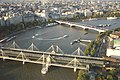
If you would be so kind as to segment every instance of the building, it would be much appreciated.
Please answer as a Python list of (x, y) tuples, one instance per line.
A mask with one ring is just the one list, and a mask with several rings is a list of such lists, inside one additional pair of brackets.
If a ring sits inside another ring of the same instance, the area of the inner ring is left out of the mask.
[[(110, 33), (109, 41), (111, 46), (109, 47), (112, 49), (107, 49), (107, 54), (105, 55), (110, 56), (115, 58), (119, 58), (120, 60), (120, 31), (116, 31), (118, 32), (115, 32), (111, 34)], [(112, 44), (111, 45), (111, 43), (112, 43)]]
[(114, 39), (114, 44), (112, 49), (107, 49), (107, 54), (105, 55), (110, 56), (115, 58), (119, 58), (120, 60), (120, 39), (116, 39), (115, 41)]
[(84, 12), (84, 15), (87, 16), (92, 16), (92, 12), (88, 9), (87, 8)]
[(115, 39), (120, 37), (120, 31), (116, 31), (118, 32), (115, 32), (111, 34), (110, 33), (110, 37)]
[(39, 15), (40, 16), (46, 19), (47, 21), (49, 17), (48, 16), (48, 11), (46, 10), (42, 10), (41, 14), (40, 12)]
[(118, 49), (107, 49), (107, 54), (105, 54), (109, 57), (117, 58), (120, 59), (120, 50)]

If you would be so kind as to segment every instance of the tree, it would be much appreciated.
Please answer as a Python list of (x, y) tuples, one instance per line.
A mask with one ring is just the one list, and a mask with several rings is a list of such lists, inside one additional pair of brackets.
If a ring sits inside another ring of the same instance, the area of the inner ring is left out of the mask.
[(113, 80), (113, 79), (112, 75), (107, 75), (107, 80)]
[(96, 76), (96, 80), (104, 80), (102, 76), (99, 74)]
[(94, 41), (90, 42), (92, 43), (89, 43), (84, 52), (86, 56), (87, 55), (90, 55), (91, 53), (92, 47), (93, 49)]
[(113, 70), (110, 70), (109, 73), (114, 76), (115, 76), (117, 72), (114, 68)]
[(92, 49), (90, 53), (92, 57), (93, 55), (94, 57), (96, 50), (95, 49)]
[(86, 71), (82, 70), (80, 70), (78, 74), (78, 76), (77, 80), (89, 80), (89, 77)]

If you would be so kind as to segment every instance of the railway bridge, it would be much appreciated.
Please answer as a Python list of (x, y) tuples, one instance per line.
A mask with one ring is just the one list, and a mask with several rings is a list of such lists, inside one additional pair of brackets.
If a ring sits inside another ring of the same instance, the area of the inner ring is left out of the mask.
[(73, 68), (74, 70), (75, 73), (77, 69), (80, 69), (89, 70), (90, 67), (88, 66), (91, 64), (99, 65), (100, 66), (104, 66), (106, 62), (103, 58), (94, 57), (84, 56), (84, 55), (83, 51), (79, 48), (71, 54), (66, 54), (56, 45), (52, 45), (48, 50), (44, 51), (39, 51), (37, 47), (32, 43), (30, 47), (27, 49), (20, 49), (20, 48), (14, 41), (13, 44), (9, 47), (1, 47), (0, 50), (0, 58), (2, 58), (4, 60), (10, 60), (19, 61), (23, 63), (24, 65), (27, 61), (27, 63), (32, 63), (39, 64), (43, 65), (43, 67), (41, 71), (44, 74), (46, 74), (48, 70), (49, 67), (50, 69), (50, 66), (56, 66), (58, 67)]

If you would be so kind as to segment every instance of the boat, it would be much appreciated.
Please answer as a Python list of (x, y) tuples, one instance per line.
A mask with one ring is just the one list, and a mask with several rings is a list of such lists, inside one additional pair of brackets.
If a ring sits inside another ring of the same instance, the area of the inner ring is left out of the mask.
[(107, 17), (107, 20), (110, 20), (117, 19), (117, 17)]
[(6, 41), (6, 42), (11, 41), (11, 40), (16, 38), (16, 36), (15, 36), (8, 38)]
[(90, 21), (95, 20), (97, 20), (97, 18), (89, 18), (88, 20)]
[(96, 27), (110, 27), (112, 25), (108, 24), (100, 24)]
[(72, 45), (76, 42), (72, 42), (70, 44)]
[(70, 44), (72, 45), (76, 43), (79, 43), (80, 41), (80, 39), (77, 39), (73, 40)]
[(76, 43), (80, 42), (80, 39), (77, 39), (75, 40), (72, 41)]
[(67, 35), (62, 36), (65, 38), (70, 37)]
[(45, 26), (48, 27), (49, 27), (57, 25), (57, 23), (50, 23)]
[(35, 36), (38, 36), (38, 34), (35, 34)]
[(103, 24), (100, 24), (96, 27), (103, 27)]
[(32, 36), (32, 38), (35, 38), (35, 36)]

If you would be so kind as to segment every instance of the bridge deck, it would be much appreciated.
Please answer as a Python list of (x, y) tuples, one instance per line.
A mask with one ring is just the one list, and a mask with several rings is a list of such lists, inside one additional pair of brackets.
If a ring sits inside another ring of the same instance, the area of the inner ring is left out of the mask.
[(67, 24), (67, 25), (79, 27), (85, 29), (89, 29), (94, 30), (100, 32), (105, 32), (106, 30), (99, 29), (91, 27), (86, 26), (84, 25), (76, 24), (71, 22), (61, 21), (55, 21), (61, 24)]
[(3, 47), (2, 50), (16, 51), (21, 52), (21, 51), (27, 53), (34, 53), (34, 55), (37, 54), (45, 54), (55, 56), (62, 57), (66, 57), (75, 58), (73, 57), (84, 59), (89, 59), (93, 60), (91, 59), (95, 60), (99, 60), (103, 61), (103, 58), (94, 57), (84, 56), (73, 55), (67, 54), (62, 54), (58, 53), (54, 54), (52, 52), (48, 52), (38, 51), (34, 51), (25, 49), (21, 49), (11, 48), (7, 48)]
[[(45, 64), (42, 62), (38, 61), (26, 60), (14, 58), (10, 57), (6, 57), (0, 56), (0, 58), (8, 60), (20, 61), (25, 63), (29, 62), (28, 63), (41, 64)], [(61, 67), (70, 68), (74, 68), (74, 66), (70, 65), (72, 66), (67, 65), (57, 64), (52, 63), (48, 66), (54, 66)], [(75, 67), (78, 69), (82, 69), (87, 70), (87, 68), (85, 67), (79, 66), (81, 67)]]
[(105, 61), (106, 60), (101, 59), (103, 58), (98, 58), (83, 56), (72, 55), (64, 54), (57, 54), (59, 53), (54, 54), (50, 52), (35, 51), (23, 49), (6, 48), (5, 48), (2, 47), (0, 51), (0, 58), (5, 59), (17, 61), (19, 61), (23, 62), (23, 64), (26, 62), (38, 64), (47, 64), (47, 61), (48, 55), (51, 62), (50, 61), (49, 66), (54, 66), (63, 67), (70, 68), (81, 69), (85, 69), (85, 70), (87, 69), (86, 65), (93, 64), (99, 65), (103, 66)]

